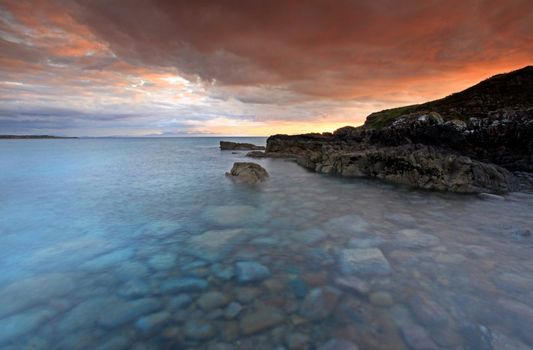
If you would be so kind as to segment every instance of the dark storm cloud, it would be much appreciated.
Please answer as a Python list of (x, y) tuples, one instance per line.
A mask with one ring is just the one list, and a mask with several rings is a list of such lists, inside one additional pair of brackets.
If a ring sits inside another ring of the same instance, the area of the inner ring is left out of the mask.
[(364, 87), (386, 91), (388, 85), (397, 88), (418, 77), (460, 70), (469, 65), (492, 66), (503, 60), (522, 60), (533, 57), (533, 6), (530, 0), (511, 0), (504, 3), (492, 0), (448, 1), (402, 1), (390, 0), (368, 1), (167, 1), (120, 0), (115, 1), (98, 0), (94, 1), (77, 1), (77, 6), (69, 7), (72, 15), (90, 28), (99, 37), (106, 41), (117, 55), (133, 63), (150, 65), (173, 66), (188, 74), (230, 85), (255, 85), (260, 84), (285, 85), (298, 92), (333, 97), (358, 97)]
[(144, 127), (147, 133), (171, 133), (179, 132), (257, 134), (327, 130), (347, 124), (361, 123), (367, 114), (376, 110), (433, 99), (457, 91), (494, 74), (514, 69), (533, 63), (533, 5), (530, 0), (426, 0), (358, 0), (187, 1), (179, 0), (0, 0), (0, 102), (2, 106), (1, 133), (15, 127), (34, 131), (36, 127), (73, 128), (129, 128), (137, 132)]

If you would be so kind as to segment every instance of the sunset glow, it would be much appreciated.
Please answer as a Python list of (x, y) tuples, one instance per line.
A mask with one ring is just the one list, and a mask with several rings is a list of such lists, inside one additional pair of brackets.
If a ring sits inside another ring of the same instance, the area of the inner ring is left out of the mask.
[(533, 9), (529, 0), (495, 1), (462, 1), (451, 7), (447, 1), (407, 1), (353, 2), (291, 1), (258, 3), (162, 1), (24, 1), (0, 0), (0, 92), (1, 96), (0, 127), (2, 133), (24, 134), (39, 133), (81, 136), (128, 135), (259, 135), (329, 131), (345, 125), (360, 125), (369, 113), (383, 109), (435, 99), (463, 89), (495, 74), (516, 69), (533, 63)]

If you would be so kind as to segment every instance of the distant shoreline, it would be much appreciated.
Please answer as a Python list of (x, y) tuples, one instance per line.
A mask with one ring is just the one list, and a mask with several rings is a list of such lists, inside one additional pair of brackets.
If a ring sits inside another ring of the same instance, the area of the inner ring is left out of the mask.
[(75, 139), (78, 137), (63, 137), (59, 136), (41, 135), (0, 135), (0, 139)]

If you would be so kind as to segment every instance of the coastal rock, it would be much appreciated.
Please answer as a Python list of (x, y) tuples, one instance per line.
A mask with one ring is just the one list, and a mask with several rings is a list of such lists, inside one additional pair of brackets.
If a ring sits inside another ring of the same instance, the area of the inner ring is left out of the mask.
[(230, 172), (225, 174), (238, 182), (250, 184), (256, 184), (264, 181), (268, 178), (269, 174), (263, 167), (258, 164), (249, 162), (235, 162)]
[(363, 127), (343, 127), (332, 133), (293, 135), (274, 135), (268, 138), (265, 153), (259, 156), (294, 158), (298, 164), (315, 172), (348, 177), (368, 177), (419, 188), (466, 193), (484, 193), (501, 194), (523, 188), (529, 188), (531, 181), (521, 180), (532, 177), (517, 174), (533, 173), (533, 104), (531, 99), (533, 67), (529, 66), (509, 73), (502, 74), (486, 80), (473, 87), (442, 99), (422, 104), (386, 110), (369, 115)]
[(253, 144), (247, 143), (242, 143), (227, 141), (220, 141), (220, 149), (223, 150), (233, 150), (231, 151), (240, 150), (265, 150), (265, 146), (258, 146)]
[(257, 262), (249, 261), (236, 262), (235, 268), (237, 279), (239, 283), (245, 283), (259, 281), (270, 277), (271, 273), (269, 268)]
[(342, 273), (347, 275), (354, 274), (363, 274), (382, 275), (390, 273), (392, 270), (388, 261), (379, 248), (362, 248), (360, 249), (342, 249), (339, 256), (339, 263)]
[(300, 310), (300, 314), (305, 317), (312, 320), (318, 320), (327, 318), (334, 310), (342, 293), (334, 287), (320, 287), (310, 290), (301, 305)]

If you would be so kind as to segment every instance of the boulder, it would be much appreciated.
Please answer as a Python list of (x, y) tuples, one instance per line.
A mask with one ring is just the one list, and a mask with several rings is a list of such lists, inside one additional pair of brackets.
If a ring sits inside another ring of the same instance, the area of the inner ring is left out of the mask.
[(258, 146), (253, 144), (247, 143), (241, 143), (226, 141), (220, 141), (220, 149), (223, 150), (233, 150), (231, 151), (238, 150), (263, 150), (266, 148), (263, 146)]
[(262, 167), (258, 164), (249, 162), (235, 162), (230, 172), (225, 175), (230, 176), (234, 179), (239, 182), (251, 184), (256, 184), (265, 181), (269, 175), (267, 171)]

